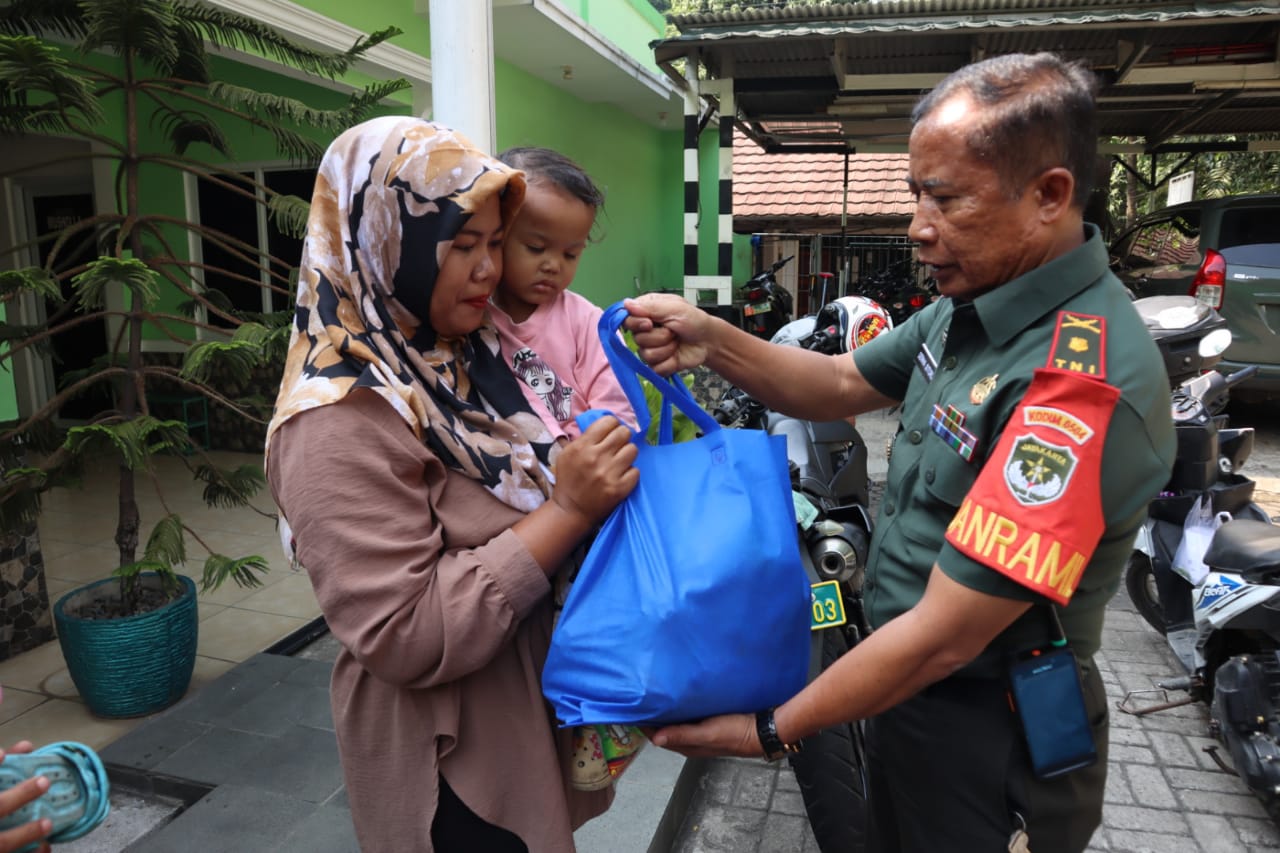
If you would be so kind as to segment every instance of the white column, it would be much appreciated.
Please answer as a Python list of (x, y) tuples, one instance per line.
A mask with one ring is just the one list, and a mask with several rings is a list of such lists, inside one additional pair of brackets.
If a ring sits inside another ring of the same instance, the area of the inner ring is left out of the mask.
[(430, 0), (429, 8), (432, 78), (431, 106), (433, 119), (462, 132), (483, 150), (493, 154), (496, 145), (494, 109), (495, 98), (492, 13), (490, 0)]

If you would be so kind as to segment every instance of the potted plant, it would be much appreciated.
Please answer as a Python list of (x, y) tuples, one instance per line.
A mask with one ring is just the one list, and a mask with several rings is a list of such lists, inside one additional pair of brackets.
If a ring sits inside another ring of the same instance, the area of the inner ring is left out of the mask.
[[(292, 311), (240, 311), (210, 281), (263, 279), (287, 300), (292, 297), (291, 270), (298, 258), (276, 258), (210, 224), (148, 206), (145, 185), (179, 187), (190, 178), (269, 207), (276, 227), (296, 234), (304, 230), (308, 203), (219, 164), (233, 161), (228, 129), (234, 124), (271, 136), (278, 151), (296, 163), (316, 163), (328, 139), (370, 114), (380, 100), (409, 85), (400, 80), (370, 84), (329, 109), (217, 80), (209, 48), (241, 50), (316, 76), (337, 80), (366, 50), (398, 32), (392, 28), (362, 39), (344, 53), (323, 52), (297, 44), (260, 22), (189, 0), (17, 0), (0, 7), (0, 134), (11, 137), (38, 134), (87, 142), (82, 151), (33, 164), (48, 173), (78, 156), (109, 162), (114, 170), (115, 204), (38, 236), (0, 261), (0, 300), (9, 313), (0, 327), (0, 371), (11, 372), (16, 360), (48, 349), (60, 335), (106, 327), (107, 352), (79, 370), (66, 372), (55, 394), (0, 428), (0, 459), (24, 458), (0, 472), (0, 525), (15, 530), (34, 521), (47, 489), (76, 482), (87, 460), (107, 458), (118, 469), (117, 566), (102, 566), (105, 579), (68, 593), (54, 606), (55, 622), (73, 680), (91, 710), (103, 716), (135, 716), (163, 708), (186, 693), (196, 646), (195, 583), (181, 575), (190, 538), (206, 552), (199, 585), (210, 591), (230, 578), (242, 585), (259, 586), (265, 557), (217, 554), (177, 513), (167, 511), (150, 525), (145, 541), (136, 493), (138, 476), (151, 476), (157, 453), (178, 454), (198, 481), (210, 506), (246, 505), (266, 482), (260, 464), (221, 469), (206, 453), (208, 423), (187, 412), (189, 402), (233, 413), (260, 435), (271, 403), (246, 388), (255, 365), (282, 364)], [(48, 303), (46, 316), (27, 322), (13, 321), (25, 293)], [(156, 356), (145, 343), (158, 337), (186, 346), (179, 365)], [(192, 260), (185, 248), (189, 236), (217, 249), (229, 264)], [(21, 268), (15, 257), (37, 250), (43, 262)], [(181, 410), (160, 411), (159, 400), (181, 403)], [(200, 443), (190, 432), (197, 425), (206, 427)]]

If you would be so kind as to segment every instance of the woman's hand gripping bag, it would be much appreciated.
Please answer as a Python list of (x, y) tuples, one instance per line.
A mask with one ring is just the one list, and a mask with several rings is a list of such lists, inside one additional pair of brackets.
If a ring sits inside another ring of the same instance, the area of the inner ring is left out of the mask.
[[(782, 703), (806, 685), (810, 639), (810, 585), (800, 560), (784, 439), (758, 430), (722, 429), (694, 400), (682, 383), (661, 378), (627, 349), (616, 333), (628, 314), (620, 301), (605, 311), (598, 327), (603, 347), (638, 416), (639, 484), (605, 521), (573, 583), (555, 629), (543, 673), (543, 690), (562, 725), (687, 722), (722, 713), (754, 711)], [(637, 374), (652, 382), (663, 396), (659, 444), (644, 442), (650, 418)], [(703, 435), (691, 441), (672, 444), (670, 427), (673, 405), (693, 420)]]

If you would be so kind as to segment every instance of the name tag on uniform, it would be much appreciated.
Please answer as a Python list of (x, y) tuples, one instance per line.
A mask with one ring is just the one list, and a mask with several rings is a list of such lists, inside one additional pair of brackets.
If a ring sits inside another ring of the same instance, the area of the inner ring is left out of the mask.
[(915, 357), (916, 367), (920, 371), (926, 382), (932, 382), (937, 366), (937, 362), (928, 348), (923, 342)]

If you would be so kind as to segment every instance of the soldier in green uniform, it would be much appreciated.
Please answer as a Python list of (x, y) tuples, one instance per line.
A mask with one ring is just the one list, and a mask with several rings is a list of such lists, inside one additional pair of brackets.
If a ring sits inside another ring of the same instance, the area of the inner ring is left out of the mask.
[[(901, 402), (901, 414), (864, 587), (873, 633), (800, 693), (778, 708), (660, 729), (653, 742), (692, 755), (778, 755), (821, 727), (853, 719), (868, 719), (872, 851), (1032, 849), (1037, 853), (1082, 851), (1101, 819), (1107, 748), (1107, 701), (1092, 658), (1099, 646), (1105, 604), (1115, 590), (1148, 502), (1169, 477), (1174, 451), (1166, 378), (1157, 350), (1114, 275), (1097, 229), (1082, 221), (1096, 154), (1093, 77), (1050, 54), (1001, 56), (965, 67), (948, 77), (918, 105), (913, 116), (908, 183), (918, 203), (909, 232), (945, 298), (848, 355), (827, 356), (761, 341), (672, 297), (651, 294), (631, 302), (629, 324), (646, 360), (666, 374), (703, 362), (777, 411), (827, 421)], [(1071, 704), (1054, 693), (1047, 713), (1038, 681), (1014, 710), (1009, 697), (1010, 671), (1030, 652), (1050, 658), (1064, 636), (1079, 666), (1069, 669), (1075, 697), (1085, 699), (1076, 731), (1056, 711)], [(1083, 745), (1047, 761), (1042, 753), (1083, 740)]]

